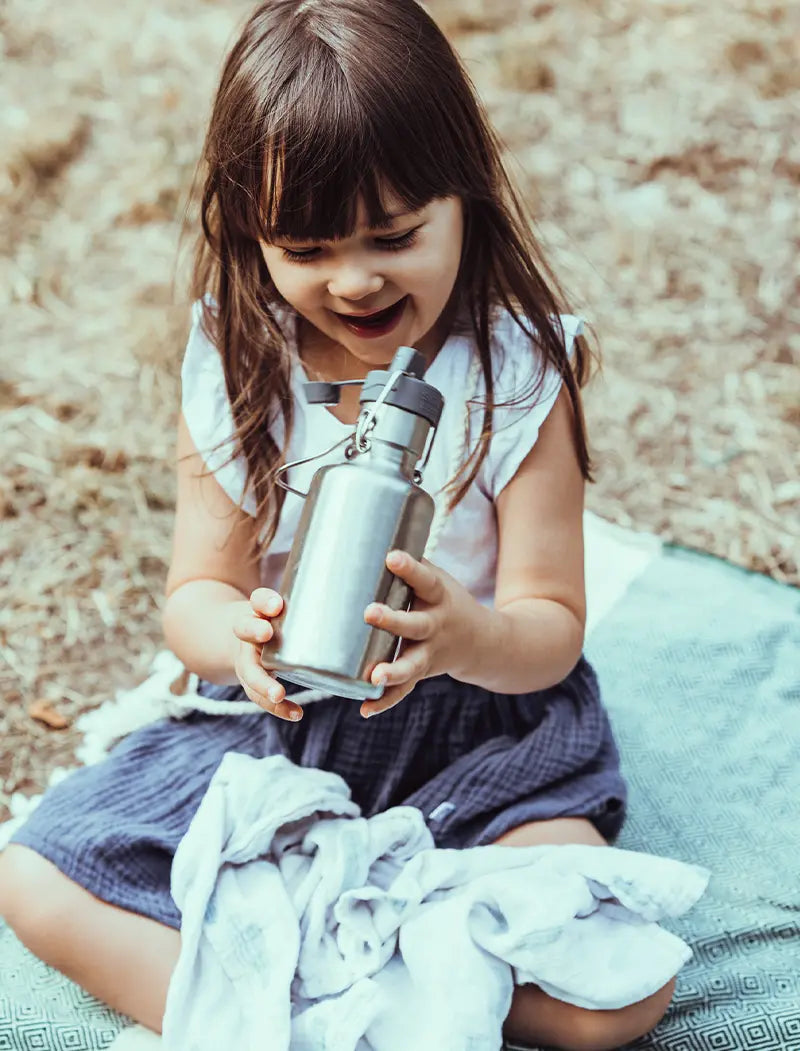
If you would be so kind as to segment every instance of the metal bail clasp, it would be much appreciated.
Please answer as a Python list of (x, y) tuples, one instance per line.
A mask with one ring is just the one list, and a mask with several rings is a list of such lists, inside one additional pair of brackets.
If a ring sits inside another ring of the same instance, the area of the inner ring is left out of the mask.
[(327, 456), (337, 448), (346, 443), (351, 441), (353, 435), (347, 435), (325, 451), (297, 460), (284, 464), (277, 469), (274, 477), (275, 483), (285, 490), (294, 494), (304, 499), (308, 496), (308, 491), (304, 492), (295, 488), (283, 479), (282, 475), (289, 471), (291, 468), (296, 467)]
[(404, 370), (396, 370), (390, 376), (376, 400), (361, 413), (357, 423), (355, 435), (355, 444), (358, 451), (362, 453), (368, 451), (371, 446), (368, 435), (374, 428), (377, 416), (377, 410), (385, 401), (397, 380), (405, 374)]

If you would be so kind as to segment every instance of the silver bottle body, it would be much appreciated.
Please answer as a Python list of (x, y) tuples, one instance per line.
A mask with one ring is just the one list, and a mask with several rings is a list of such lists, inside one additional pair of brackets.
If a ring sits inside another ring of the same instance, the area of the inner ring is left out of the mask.
[(387, 569), (385, 559), (390, 550), (402, 549), (418, 559), (424, 552), (434, 513), (434, 499), (414, 481), (415, 467), (424, 449), (430, 425), (421, 417), (392, 406), (382, 406), (381, 416), (370, 435), (370, 447), (344, 463), (323, 466), (314, 474), (280, 586), (285, 609), (273, 623), (275, 635), (262, 649), (262, 665), (290, 682), (354, 699), (373, 699), (382, 696), (383, 688), (372, 684), (369, 677), (377, 664), (394, 659), (399, 640), (390, 633), (364, 623), (364, 613), (370, 602), (379, 602), (397, 610), (407, 608), (411, 598), (411, 588)]

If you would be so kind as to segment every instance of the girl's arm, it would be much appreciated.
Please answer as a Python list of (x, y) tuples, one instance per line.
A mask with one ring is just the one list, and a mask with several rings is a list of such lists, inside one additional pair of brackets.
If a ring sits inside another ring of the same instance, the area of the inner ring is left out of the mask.
[(461, 676), (494, 691), (511, 693), (542, 689), (560, 682), (574, 667), (582, 653), (586, 612), (583, 533), (582, 525), (584, 485), (572, 437), (572, 408), (564, 390), (542, 426), (536, 443), (496, 501), (498, 529), (498, 561), (494, 610), (477, 611), (476, 646)]
[(189, 670), (214, 683), (232, 684), (238, 681), (234, 666), (239, 642), (233, 633), (236, 625), (251, 609), (249, 597), (259, 586), (258, 564), (251, 554), (254, 531), (253, 519), (237, 508), (212, 475), (207, 473), (182, 416), (178, 426), (177, 463), (178, 480), (172, 556), (166, 584), (166, 600), (162, 621), (167, 644)]

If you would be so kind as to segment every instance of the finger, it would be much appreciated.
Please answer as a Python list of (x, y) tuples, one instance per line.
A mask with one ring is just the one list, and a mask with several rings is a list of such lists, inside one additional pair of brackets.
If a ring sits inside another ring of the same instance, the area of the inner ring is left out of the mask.
[(371, 603), (367, 608), (364, 615), (365, 622), (408, 640), (417, 641), (429, 638), (433, 633), (433, 617), (426, 611), (396, 611), (385, 605), (377, 603)]
[(250, 596), (250, 602), (253, 610), (263, 616), (269, 617), (278, 615), (281, 611), (283, 607), (283, 599), (280, 594), (271, 589), (265, 588), (258, 588), (253, 591)]
[(297, 722), (302, 716), (302, 707), (286, 699), (284, 687), (261, 666), (258, 648), (253, 647), (251, 651), (243, 653), (238, 671), (242, 684), (248, 697), (270, 713)]
[(272, 710), (272, 714), (291, 722), (299, 722), (303, 717), (303, 708), (286, 698), (284, 700), (275, 705)]
[(273, 636), (274, 630), (270, 621), (250, 613), (243, 616), (234, 627), (234, 635), (242, 641), (256, 645), (267, 643)]
[(387, 557), (386, 564), (389, 569), (411, 586), (416, 596), (424, 601), (434, 604), (442, 600), (443, 586), (439, 578), (429, 565), (424, 564), (412, 558), (407, 552), (399, 551), (391, 551)]
[(415, 644), (410, 646), (392, 663), (379, 663), (372, 672), (371, 679), (376, 686), (383, 679), (387, 687), (394, 687), (415, 680), (423, 679), (428, 671), (430, 659), (427, 648), (422, 644)]
[(384, 693), (381, 698), (373, 701), (365, 701), (360, 708), (360, 713), (362, 717), (367, 718), (388, 710), (395, 706), (409, 694), (417, 683), (404, 683), (404, 684), (387, 689)]
[(302, 709), (297, 705), (293, 705), (285, 700), (276, 704), (244, 683), (243, 688), (248, 698), (270, 714), (289, 722), (296, 722), (303, 718)]

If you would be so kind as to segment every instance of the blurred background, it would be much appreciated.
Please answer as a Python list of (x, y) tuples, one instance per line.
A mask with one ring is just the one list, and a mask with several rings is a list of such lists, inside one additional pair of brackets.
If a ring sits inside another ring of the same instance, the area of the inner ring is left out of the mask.
[[(558, 0), (430, 0), (429, 9), (459, 48), (508, 150), (509, 163), (537, 219), (540, 236), (578, 311), (591, 321), (603, 351), (603, 370), (587, 391), (587, 414), (598, 473), (587, 506), (610, 520), (715, 554), (793, 585), (800, 581), (800, 8), (789, 0)], [(189, 318), (185, 279), (191, 236), (179, 253), (181, 225), (221, 59), (251, 5), (234, 0), (167, 0), (111, 5), (106, 1), (6, 0), (0, 6), (0, 414), (0, 574), (0, 818), (12, 793), (38, 791), (55, 765), (72, 765), (77, 715), (143, 678), (160, 643), (159, 607), (170, 550), (174, 430), (179, 400), (179, 368)]]

